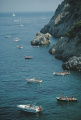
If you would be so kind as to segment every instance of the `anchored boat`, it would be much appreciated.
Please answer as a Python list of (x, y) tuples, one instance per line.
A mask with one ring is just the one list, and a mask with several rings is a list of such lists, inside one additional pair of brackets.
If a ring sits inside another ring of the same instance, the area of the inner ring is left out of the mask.
[(71, 73), (69, 72), (53, 72), (53, 75), (64, 75), (62, 76), (66, 75), (69, 75)]
[(25, 59), (32, 59), (34, 57), (30, 56), (25, 56)]
[(21, 39), (17, 37), (13, 40), (16, 42), (19, 42), (20, 40)]
[(37, 106), (30, 104), (26, 104), (28, 105), (17, 105), (17, 106), (19, 109), (20, 110), (32, 113), (37, 113), (43, 111), (43, 108), (41, 106)]
[(16, 16), (14, 12), (12, 15), (14, 18)]
[(55, 98), (59, 101), (72, 102), (78, 101), (77, 100), (77, 98), (71, 97), (57, 97)]
[(17, 48), (22, 49), (24, 47), (20, 45), (18, 46), (17, 47)]
[(26, 79), (28, 83), (34, 83), (32, 82), (36, 83), (40, 83), (44, 81), (42, 80), (38, 80), (34, 78), (30, 78), (32, 79)]

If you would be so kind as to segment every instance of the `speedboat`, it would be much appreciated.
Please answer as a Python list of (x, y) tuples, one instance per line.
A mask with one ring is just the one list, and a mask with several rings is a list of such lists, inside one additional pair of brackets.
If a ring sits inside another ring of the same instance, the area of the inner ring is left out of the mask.
[(25, 59), (32, 59), (34, 57), (30, 56), (25, 56)]
[(71, 97), (66, 97), (68, 96), (64, 97), (57, 97), (55, 98), (59, 101), (71, 102), (73, 102), (77, 101), (77, 98)]
[(17, 46), (17, 48), (22, 49), (23, 47), (24, 46), (19, 46), (21, 45)]
[(32, 113), (37, 113), (43, 111), (43, 108), (41, 106), (37, 106), (30, 104), (26, 104), (28, 105), (17, 105), (17, 106), (19, 109), (20, 110)]
[(42, 80), (38, 80), (34, 78), (30, 78), (32, 79), (26, 79), (28, 83), (34, 83), (32, 82), (36, 83), (40, 83), (44, 81)]
[(64, 75), (62, 76), (66, 75), (69, 75), (71, 73), (67, 71), (68, 72), (53, 72), (53, 75)]

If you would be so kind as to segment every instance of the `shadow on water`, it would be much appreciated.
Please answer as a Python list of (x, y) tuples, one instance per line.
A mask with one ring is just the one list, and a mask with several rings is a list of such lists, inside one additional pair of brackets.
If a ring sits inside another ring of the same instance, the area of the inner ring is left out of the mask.
[(40, 118), (43, 114), (42, 112), (38, 113), (32, 113), (24, 111), (20, 111), (19, 109), (18, 113), (19, 111), (19, 116), (23, 118), (24, 117), (28, 118), (29, 119), (34, 118), (32, 119), (36, 119)]
[(78, 101), (72, 102), (61, 101), (57, 101), (57, 105), (60, 106), (72, 106), (78, 103)]

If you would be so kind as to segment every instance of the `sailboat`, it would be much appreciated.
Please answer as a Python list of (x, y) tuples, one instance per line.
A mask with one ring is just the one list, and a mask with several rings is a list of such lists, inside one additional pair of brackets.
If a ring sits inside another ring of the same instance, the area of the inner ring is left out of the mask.
[(20, 25), (18, 26), (23, 27), (24, 26), (21, 22), (21, 16), (20, 19)]
[(14, 12), (12, 16), (15, 17), (16, 16)]

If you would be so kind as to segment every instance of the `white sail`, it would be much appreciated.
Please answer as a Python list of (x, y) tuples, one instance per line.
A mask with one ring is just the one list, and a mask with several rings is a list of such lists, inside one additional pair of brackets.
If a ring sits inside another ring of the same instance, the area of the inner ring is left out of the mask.
[(14, 12), (12, 16), (15, 17), (16, 16)]

